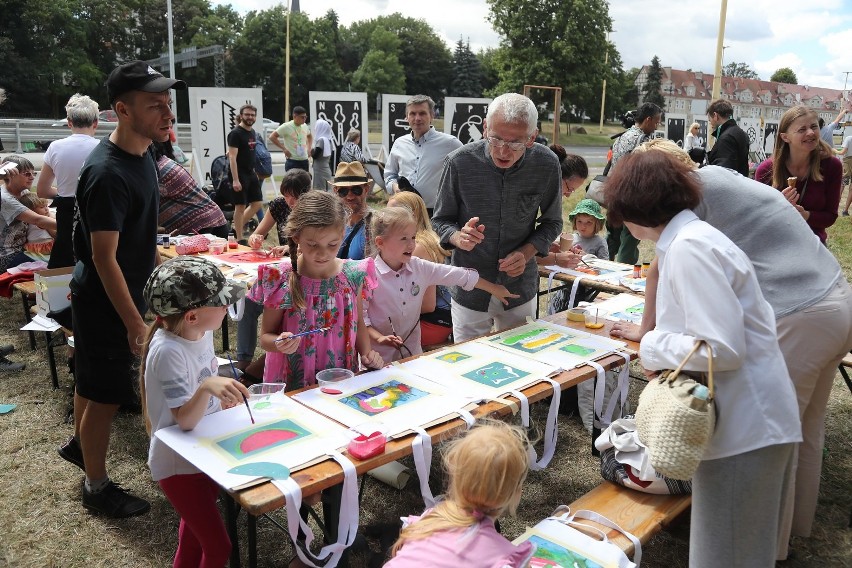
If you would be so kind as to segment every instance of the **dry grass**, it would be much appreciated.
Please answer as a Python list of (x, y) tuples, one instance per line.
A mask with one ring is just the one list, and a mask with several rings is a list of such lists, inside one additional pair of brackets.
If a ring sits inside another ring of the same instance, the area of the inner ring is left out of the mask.
[[(18, 403), (16, 411), (0, 417), (0, 478), (6, 499), (0, 514), (0, 566), (29, 567), (148, 567), (169, 565), (177, 543), (177, 516), (150, 477), (146, 464), (147, 439), (139, 415), (120, 415), (115, 422), (108, 462), (113, 478), (152, 503), (151, 512), (139, 518), (113, 521), (90, 515), (80, 505), (81, 472), (58, 457), (55, 449), (73, 430), (66, 420), (70, 407), (70, 378), (60, 364), (61, 390), (51, 391), (43, 340), (36, 351), (30, 351), (25, 334), (18, 331), (22, 316), (18, 297), (0, 303), (0, 343), (14, 343), (19, 350), (12, 358), (28, 363), (26, 371), (0, 376), (0, 403)], [(823, 482), (813, 537), (793, 540), (797, 558), (785, 563), (784, 567), (852, 566), (852, 529), (847, 528), (852, 502), (848, 484), (852, 476), (852, 397), (838, 375), (829, 405)], [(598, 462), (589, 455), (590, 439), (575, 419), (561, 420), (558, 453), (546, 471), (530, 473), (517, 519), (501, 520), (505, 534), (512, 539), (562, 503), (569, 503), (599, 483)], [(423, 509), (416, 482), (399, 492), (369, 479), (362, 503), (361, 524), (388, 522)], [(679, 568), (687, 566), (689, 522), (685, 517), (645, 547), (643, 566), (650, 568)], [(284, 567), (291, 554), (285, 535), (263, 520), (258, 523), (260, 567)], [(832, 248), (849, 276), (852, 266), (852, 222), (842, 218), (832, 230)], [(351, 566), (367, 566), (367, 554), (353, 554)], [(438, 493), (442, 481), (436, 467), (432, 487)], [(533, 417), (543, 424), (541, 404)], [(569, 209), (577, 199), (565, 203)], [(651, 251), (643, 247), (643, 257)], [(275, 516), (282, 522), (283, 512)]]

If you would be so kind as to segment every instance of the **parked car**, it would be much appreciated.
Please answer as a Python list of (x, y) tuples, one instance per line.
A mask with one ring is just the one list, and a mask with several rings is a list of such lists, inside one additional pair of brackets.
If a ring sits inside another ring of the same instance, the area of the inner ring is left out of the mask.
[[(98, 117), (98, 122), (106, 122), (111, 123), (118, 122), (117, 117), (115, 111), (111, 109), (107, 109), (99, 112)], [(52, 124), (51, 127), (62, 127), (67, 125), (67, 119), (63, 119)]]
[(267, 131), (271, 131), (277, 129), (280, 125), (280, 123), (264, 117), (262, 120), (263, 128)]

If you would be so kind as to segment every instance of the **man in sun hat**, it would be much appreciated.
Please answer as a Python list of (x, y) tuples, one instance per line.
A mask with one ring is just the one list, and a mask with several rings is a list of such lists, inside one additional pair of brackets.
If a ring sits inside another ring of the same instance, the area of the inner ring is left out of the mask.
[(154, 270), (144, 287), (144, 297), (152, 313), (162, 317), (183, 313), (189, 310), (204, 307), (219, 307), (232, 305), (244, 297), (246, 292), (245, 284), (235, 281), (229, 281), (223, 274), (220, 267), (204, 258), (188, 256), (179, 256), (163, 263)]
[(359, 260), (367, 257), (372, 239), (370, 227), (373, 210), (367, 206), (367, 198), (373, 185), (361, 162), (342, 162), (338, 164), (332, 184), (333, 190), (342, 201), (348, 212), (347, 221), (343, 240), (337, 258), (347, 258), (355, 260)]
[(60, 456), (86, 471), (82, 492), (83, 506), (90, 510), (116, 519), (146, 513), (151, 505), (110, 480), (105, 466), (113, 417), (121, 405), (136, 407), (139, 401), (135, 390), (137, 359), (146, 328), (142, 315), (147, 309), (143, 296), (143, 288), (157, 261), (156, 243), (159, 196), (157, 169), (149, 149), (152, 141), (167, 142), (175, 116), (171, 111), (169, 89), (186, 89), (185, 82), (165, 77), (141, 60), (119, 65), (110, 74), (106, 83), (110, 104), (119, 119), (115, 130), (91, 151), (81, 170), (77, 190), (73, 233), (76, 264), (71, 282), (72, 325), (75, 339), (75, 434), (58, 449)]

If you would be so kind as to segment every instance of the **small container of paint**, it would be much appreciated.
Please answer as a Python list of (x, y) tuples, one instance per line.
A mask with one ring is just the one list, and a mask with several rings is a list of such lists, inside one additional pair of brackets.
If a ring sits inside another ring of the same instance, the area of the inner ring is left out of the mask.
[(365, 460), (380, 454), (384, 452), (387, 440), (387, 428), (381, 423), (371, 423), (355, 427), (350, 433), (353, 436), (347, 448), (350, 455), (360, 460)]
[(650, 263), (643, 263), (641, 267), (641, 278), (646, 278), (650, 267)]
[(641, 278), (642, 270), (642, 265), (640, 264), (635, 264), (633, 268), (633, 278)]

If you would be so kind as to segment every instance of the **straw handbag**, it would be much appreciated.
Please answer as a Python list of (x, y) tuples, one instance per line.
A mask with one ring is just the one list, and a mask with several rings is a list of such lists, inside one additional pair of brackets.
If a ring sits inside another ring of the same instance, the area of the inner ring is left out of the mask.
[[(673, 479), (684, 480), (691, 479), (713, 434), (715, 423), (714, 392), (712, 362), (712, 349), (705, 341), (696, 341), (694, 347), (674, 371), (664, 371), (647, 385), (640, 396), (635, 418), (640, 441), (648, 448), (650, 462), (656, 471)], [(703, 343), (707, 349), (708, 355), (707, 389), (699, 382), (687, 376), (681, 376), (682, 368)]]

